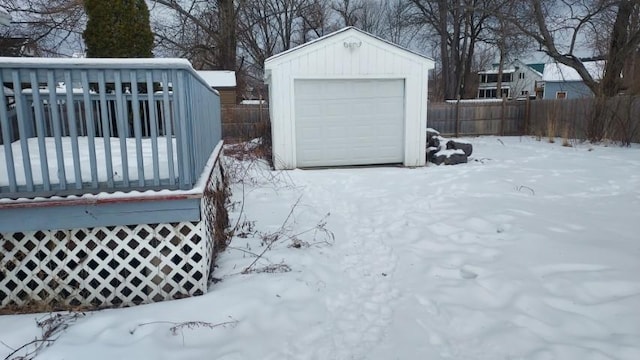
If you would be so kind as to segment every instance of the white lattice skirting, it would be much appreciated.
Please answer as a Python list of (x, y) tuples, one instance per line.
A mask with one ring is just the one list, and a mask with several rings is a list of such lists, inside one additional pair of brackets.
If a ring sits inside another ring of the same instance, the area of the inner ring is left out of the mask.
[(11, 233), (0, 233), (0, 308), (33, 304), (42, 304), (57, 308), (84, 306), (94, 308), (140, 304), (186, 297), (206, 293), (215, 247), (212, 221), (215, 221), (216, 196), (210, 196), (217, 191), (225, 191), (219, 164), (214, 169), (202, 200), (201, 221), (151, 224)]

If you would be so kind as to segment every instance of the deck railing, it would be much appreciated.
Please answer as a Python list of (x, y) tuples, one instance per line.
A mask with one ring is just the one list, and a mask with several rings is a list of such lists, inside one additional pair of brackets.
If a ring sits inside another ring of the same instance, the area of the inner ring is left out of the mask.
[(176, 59), (50, 59), (0, 58), (0, 82), (3, 86), (0, 98), (0, 198), (25, 198), (76, 195), (91, 193), (140, 190), (189, 189), (193, 187), (221, 136), (219, 95), (200, 78), (186, 60)]

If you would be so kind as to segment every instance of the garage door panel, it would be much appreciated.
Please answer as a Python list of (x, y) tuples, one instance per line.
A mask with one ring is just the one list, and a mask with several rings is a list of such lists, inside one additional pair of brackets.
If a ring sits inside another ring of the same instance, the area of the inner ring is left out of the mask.
[(404, 157), (404, 81), (380, 79), (368, 80), (299, 80), (295, 82), (296, 148), (298, 167), (390, 163), (402, 162)]

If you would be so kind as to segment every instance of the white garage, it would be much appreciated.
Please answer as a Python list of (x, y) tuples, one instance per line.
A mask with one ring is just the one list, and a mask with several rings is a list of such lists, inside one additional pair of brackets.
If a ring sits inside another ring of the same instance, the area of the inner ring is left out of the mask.
[(298, 167), (312, 167), (401, 163), (407, 166), (425, 166), (427, 87), (428, 71), (433, 68), (433, 61), (416, 53), (400, 47), (355, 28), (349, 27), (269, 58), (265, 63), (265, 80), (269, 87), (269, 103), (272, 128), (273, 161), (276, 169), (290, 169)]

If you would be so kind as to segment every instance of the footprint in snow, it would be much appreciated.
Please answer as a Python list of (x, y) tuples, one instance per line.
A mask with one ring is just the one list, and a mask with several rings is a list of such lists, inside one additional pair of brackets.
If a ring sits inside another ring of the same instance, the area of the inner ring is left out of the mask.
[(463, 279), (474, 279), (478, 277), (478, 274), (470, 270), (463, 268), (459, 269), (460, 275)]

